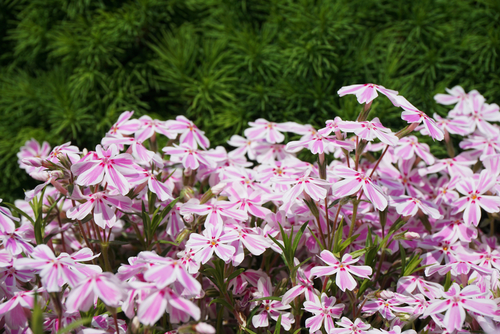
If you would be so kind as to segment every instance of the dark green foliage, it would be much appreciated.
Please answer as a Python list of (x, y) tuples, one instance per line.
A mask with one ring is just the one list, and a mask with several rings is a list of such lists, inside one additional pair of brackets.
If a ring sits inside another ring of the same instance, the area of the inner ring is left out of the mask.
[[(31, 188), (36, 184), (17, 167), (16, 154), (25, 141), (33, 137), (40, 141), (47, 140), (52, 146), (70, 141), (82, 148), (93, 148), (123, 110), (135, 110), (138, 115), (147, 113), (162, 120), (184, 113), (202, 128), (215, 145), (223, 143), (233, 133), (241, 133), (249, 121), (262, 117), (276, 121), (295, 121), (321, 126), (325, 120), (338, 115), (345, 119), (354, 119), (360, 108), (353, 96), (340, 99), (335, 92), (344, 84), (372, 82), (397, 90), (415, 105), (428, 113), (445, 113), (446, 108), (435, 105), (433, 95), (459, 83), (467, 90), (478, 89), (491, 102), (500, 101), (500, 59), (500, 2), (493, 0), (418, 0), (414, 1), (380, 0), (133, 0), (2, 0), (0, 5), (0, 169), (3, 173), (0, 183), (0, 197), (10, 201), (22, 195), (21, 188)], [(383, 123), (396, 129), (402, 126), (400, 111), (383, 98), (375, 101), (371, 117), (380, 116)], [(444, 146), (435, 145), (437, 155), (445, 153)]]

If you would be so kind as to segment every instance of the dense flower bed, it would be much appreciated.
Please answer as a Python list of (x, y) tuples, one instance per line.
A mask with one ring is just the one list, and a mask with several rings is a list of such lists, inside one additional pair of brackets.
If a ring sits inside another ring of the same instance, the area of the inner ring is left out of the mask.
[[(312, 333), (464, 333), (481, 330), (489, 334), (500, 331), (500, 310), (498, 306), (500, 258), (494, 229), (500, 204), (498, 176), (500, 172), (500, 128), (491, 122), (500, 121), (499, 106), (487, 103), (481, 94), (456, 87), (434, 97), (439, 104), (454, 105), (447, 118), (429, 117), (396, 92), (374, 84), (343, 86), (338, 95), (355, 94), (362, 108), (356, 121), (330, 119), (322, 129), (290, 122), (274, 123), (261, 119), (251, 122), (243, 137), (235, 134), (227, 144), (236, 148), (228, 153), (223, 147), (210, 148), (210, 141), (198, 127), (183, 116), (163, 122), (146, 116), (133, 120), (133, 112), (124, 112), (93, 152), (66, 143), (51, 150), (49, 144), (29, 140), (18, 155), (20, 167), (42, 184), (26, 193), (26, 198), (0, 207), (0, 295), (0, 316), (7, 332), (22, 333), (60, 332), (106, 333), (219, 332), (308, 331)], [(372, 102), (381, 93), (402, 110), (402, 117), (409, 125), (395, 133), (382, 125), (378, 118), (368, 120)], [(450, 158), (436, 159), (425, 144), (419, 142), (413, 131), (445, 142)], [(304, 149), (318, 156), (315, 165), (298, 159), (295, 154)], [(450, 133), (459, 138), (462, 152), (456, 156)], [(285, 133), (299, 135), (301, 139), (285, 143)]]

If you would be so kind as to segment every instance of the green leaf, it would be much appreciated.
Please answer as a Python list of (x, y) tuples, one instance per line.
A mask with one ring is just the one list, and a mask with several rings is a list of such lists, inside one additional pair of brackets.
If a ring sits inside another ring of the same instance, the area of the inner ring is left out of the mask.
[(403, 272), (403, 276), (408, 276), (412, 274), (416, 271), (420, 269), (421, 268), (417, 268), (417, 267), (421, 262), (423, 260), (420, 256), (416, 255), (414, 255), (408, 262)]
[(232, 310), (233, 308), (225, 299), (221, 298), (216, 298), (212, 300), (211, 300), (208, 306), (213, 305), (211, 304), (216, 303), (225, 306), (228, 310)]
[(315, 240), (318, 246), (320, 247), (321, 251), (325, 250), (324, 246), (322, 244), (319, 240), (316, 235), (316, 233), (314, 233), (308, 226), (308, 228), (311, 233), (311, 234)]
[(293, 258), (295, 257), (295, 253), (301, 238), (309, 222), (310, 221), (306, 221), (301, 227), (297, 233), (294, 240), (293, 239), (292, 252), (292, 264), (293, 262)]
[(23, 216), (31, 222), (34, 227), (35, 222), (32, 218), (23, 211), (14, 205), (10, 203), (4, 202), (2, 203), (4, 204), (21, 215)]
[(343, 218), (342, 218), (339, 223), (339, 227), (338, 225), (337, 230), (335, 233), (334, 241), (333, 246), (333, 253), (339, 253), (339, 248), (342, 241), (343, 231)]
[(245, 271), (245, 268), (240, 268), (236, 270), (233, 273), (227, 277), (226, 281), (229, 282), (233, 279), (235, 278)]
[(43, 313), (39, 303), (38, 302), (38, 293), (35, 292), (34, 305), (30, 321), (30, 327), (32, 330), (33, 334), (42, 334), (44, 333), (43, 318)]
[(342, 243), (339, 247), (339, 248), (338, 252), (342, 252), (345, 249), (354, 241), (361, 235), (359, 234), (355, 234), (357, 235), (354, 235), (342, 242)]
[(452, 284), (453, 283), (451, 279), (451, 272), (449, 271), (446, 275), (445, 277), (444, 290), (446, 292), (448, 291)]
[(360, 298), (366, 290), (366, 289), (372, 285), (372, 283), (370, 279), (364, 279), (360, 286), (358, 293), (357, 292), (357, 297)]
[(405, 276), (404, 274), (406, 266), (406, 252), (404, 248), (400, 242), (399, 245), (400, 254), (401, 262), (401, 273), (402, 277)]
[(281, 328), (281, 324), (282, 314), (280, 314), (277, 320), (276, 326), (275, 329), (274, 334), (280, 334)]
[(83, 318), (85, 319), (80, 319), (76, 321), (73, 322), (67, 326), (61, 329), (56, 333), (58, 334), (62, 334), (67, 333), (78, 328), (79, 327), (91, 322), (92, 318)]
[(351, 258), (357, 258), (361, 256), (366, 253), (367, 249), (365, 248), (363, 249), (357, 250), (353, 252), (352, 252), (349, 254), (353, 257)]

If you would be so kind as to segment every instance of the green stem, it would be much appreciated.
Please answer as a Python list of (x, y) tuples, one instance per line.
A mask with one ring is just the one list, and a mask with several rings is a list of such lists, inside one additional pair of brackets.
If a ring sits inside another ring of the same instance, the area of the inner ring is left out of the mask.
[(101, 247), (101, 249), (105, 264), (105, 270), (109, 272), (112, 272), (112, 270), (109, 259), (109, 252), (108, 254), (109, 248), (109, 244), (106, 242), (102, 242)]
[(353, 212), (351, 220), (351, 225), (349, 231), (348, 238), (350, 238), (351, 237), (353, 233), (356, 220), (357, 212), (359, 203), (360, 203), (359, 199), (355, 200), (353, 200)]

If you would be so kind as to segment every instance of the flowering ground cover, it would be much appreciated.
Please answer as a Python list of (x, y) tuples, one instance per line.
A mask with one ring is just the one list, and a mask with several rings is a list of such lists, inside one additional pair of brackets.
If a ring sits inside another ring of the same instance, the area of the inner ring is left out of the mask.
[[(500, 186), (499, 105), (491, 104), (477, 91), (466, 92), (458, 85), (434, 97), (438, 103), (450, 106), (448, 117), (428, 116), (396, 91), (374, 84), (345, 86), (338, 92), (340, 96), (354, 94), (361, 106), (356, 120), (329, 119), (321, 129), (292, 122), (276, 123), (257, 118), (241, 135), (235, 135), (227, 142), (235, 149), (213, 148), (204, 132), (183, 115), (165, 122), (145, 116), (136, 119), (131, 111), (124, 112), (93, 151), (66, 143), (51, 149), (48, 144), (29, 140), (18, 154), (20, 167), (41, 184), (26, 193), (25, 200), (0, 204), (0, 318), (7, 333), (75, 332), (80, 333), (273, 333), (290, 332), (365, 334), (500, 332), (500, 256), (495, 230), (500, 204)], [(373, 100), (387, 97), (409, 125), (395, 132), (383, 125), (384, 119), (369, 117)], [(418, 141), (425, 135), (443, 143), (450, 157), (437, 159), (427, 145)], [(316, 163), (299, 160), (296, 153), (307, 150), (318, 158)], [(453, 141), (458, 137), (461, 152), (455, 152)]]

